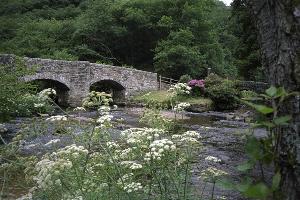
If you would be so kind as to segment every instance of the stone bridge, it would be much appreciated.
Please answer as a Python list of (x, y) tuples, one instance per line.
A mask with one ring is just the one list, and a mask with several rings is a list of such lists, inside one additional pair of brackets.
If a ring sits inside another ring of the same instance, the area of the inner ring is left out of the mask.
[[(84, 97), (92, 90), (112, 93), (114, 100), (121, 102), (136, 93), (149, 90), (158, 90), (157, 74), (155, 73), (149, 72), (128, 68), (92, 63), (85, 61), (69, 61), (33, 58), (24, 58), (25, 65), (29, 67), (36, 67), (36, 73), (32, 75), (24, 77), (24, 81), (30, 81), (42, 83), (43, 88), (51, 87), (57, 90), (58, 96), (57, 100), (61, 105), (80, 106)], [(13, 64), (15, 56), (6, 54), (4, 55), (0, 55), (0, 64)]]

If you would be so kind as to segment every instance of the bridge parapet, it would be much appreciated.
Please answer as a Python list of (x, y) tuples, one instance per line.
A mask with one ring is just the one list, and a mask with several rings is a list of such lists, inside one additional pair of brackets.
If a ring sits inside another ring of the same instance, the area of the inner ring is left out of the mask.
[[(96, 83), (102, 84), (106, 80), (106, 86), (107, 88), (111, 82), (112, 86), (110, 92), (114, 93), (114, 85), (120, 84), (123, 89), (122, 93), (118, 92), (117, 96), (124, 95), (123, 98), (125, 99), (134, 94), (143, 91), (158, 89), (157, 74), (155, 73), (122, 67), (98, 64), (85, 61), (70, 61), (34, 58), (29, 58), (25, 57), (24, 60), (27, 67), (37, 67), (36, 73), (32, 75), (24, 77), (25, 81), (46, 80), (56, 81), (63, 84), (69, 89), (68, 94), (67, 103), (72, 106), (80, 106), (82, 100), (88, 93), (92, 85)], [(15, 55), (2, 54), (0, 57), (0, 64), (13, 64)]]

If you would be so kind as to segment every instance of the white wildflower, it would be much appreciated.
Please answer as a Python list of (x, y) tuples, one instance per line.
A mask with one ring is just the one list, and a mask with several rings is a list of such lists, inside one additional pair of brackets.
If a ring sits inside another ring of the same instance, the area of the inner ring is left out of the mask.
[(87, 110), (83, 107), (76, 107), (76, 109), (75, 107), (73, 111), (85, 111)]
[(46, 121), (52, 121), (50, 122), (61, 121), (67, 121), (67, 117), (62, 115), (55, 115), (57, 116), (52, 116), (46, 119)]
[(213, 167), (210, 167), (206, 169), (201, 172), (200, 178), (204, 179), (206, 181), (214, 182), (220, 178), (221, 177), (228, 175), (228, 173), (224, 171)]
[(187, 108), (191, 106), (190, 105), (189, 103), (182, 102), (184, 103), (180, 103), (176, 105), (175, 104), (174, 111), (179, 112), (183, 111)]
[(142, 184), (138, 182), (132, 182), (128, 184), (122, 188), (128, 193), (135, 192), (143, 189)]
[(207, 156), (205, 159), (205, 160), (214, 162), (219, 163), (221, 162), (221, 159), (218, 158), (213, 156)]
[(0, 124), (0, 133), (8, 132), (7, 131), (7, 129), (4, 124)]
[(137, 163), (134, 161), (122, 161), (120, 164), (133, 170), (137, 169), (141, 169), (142, 167), (142, 165), (138, 163)]

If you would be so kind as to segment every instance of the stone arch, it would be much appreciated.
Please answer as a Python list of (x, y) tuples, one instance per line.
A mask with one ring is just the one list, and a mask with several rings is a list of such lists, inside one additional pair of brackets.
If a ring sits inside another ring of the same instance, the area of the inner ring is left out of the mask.
[(46, 78), (25, 78), (26, 83), (27, 82), (31, 82), (37, 85), (37, 92), (39, 92), (44, 89), (48, 88), (52, 88), (56, 90), (57, 94), (54, 100), (58, 105), (63, 106), (68, 106), (69, 100), (69, 93), (70, 89), (68, 85), (58, 80)]
[(96, 81), (91, 83), (89, 88), (91, 92), (92, 91), (97, 91), (102, 92), (111, 93), (113, 98), (114, 102), (119, 103), (124, 101), (125, 99), (125, 93), (126, 89), (122, 84), (117, 81), (109, 79), (104, 79), (102, 80)]

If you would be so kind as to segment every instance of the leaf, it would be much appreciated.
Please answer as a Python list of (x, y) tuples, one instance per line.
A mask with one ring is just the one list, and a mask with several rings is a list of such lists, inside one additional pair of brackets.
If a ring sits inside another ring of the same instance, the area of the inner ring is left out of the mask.
[(277, 125), (285, 125), (289, 123), (286, 123), (292, 119), (293, 118), (289, 115), (280, 117), (274, 119), (273, 122)]
[(255, 185), (252, 185), (249, 187), (247, 189), (244, 193), (246, 197), (253, 198), (261, 199), (265, 199), (270, 193), (270, 191), (268, 187), (263, 183), (259, 183)]
[(216, 184), (220, 187), (228, 190), (231, 190), (235, 188), (235, 185), (231, 180), (227, 179), (223, 178), (225, 179), (217, 180)]
[(245, 177), (247, 178), (240, 183), (236, 185), (236, 188), (238, 191), (243, 193), (248, 190), (248, 189), (251, 185), (251, 181), (252, 182), (249, 178), (250, 177)]
[(273, 176), (272, 183), (272, 190), (275, 191), (279, 188), (281, 177), (280, 173), (278, 172)]
[(271, 128), (275, 127), (275, 124), (271, 122), (265, 121), (261, 121), (263, 122), (256, 123), (251, 127), (255, 128), (259, 128), (264, 127)]
[(246, 162), (242, 163), (244, 164), (238, 165), (237, 169), (242, 172), (244, 172), (253, 168), (253, 163), (248, 161)]
[(245, 150), (248, 156), (253, 160), (259, 160), (263, 157), (263, 153), (261, 149), (262, 149), (261, 144), (258, 140), (257, 138), (253, 137), (249, 137), (247, 140), (246, 147), (245, 145)]
[(246, 104), (253, 108), (259, 112), (263, 114), (268, 114), (273, 112), (274, 111), (273, 108), (265, 106), (266, 105), (254, 104), (250, 102), (245, 102), (245, 104)]
[(254, 108), (259, 112), (263, 114), (268, 114), (273, 112), (274, 110), (272, 108), (262, 105), (253, 104), (253, 108)]
[(277, 94), (277, 88), (273, 86), (272, 86), (265, 91), (265, 92), (268, 96), (273, 97)]

